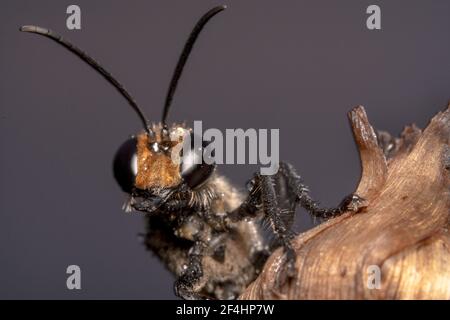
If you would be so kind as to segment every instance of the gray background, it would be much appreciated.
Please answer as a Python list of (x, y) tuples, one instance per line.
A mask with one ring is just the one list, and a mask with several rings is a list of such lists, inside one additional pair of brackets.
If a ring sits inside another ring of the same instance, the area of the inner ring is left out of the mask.
[[(95, 57), (126, 85), (154, 122), (159, 120), (168, 82), (185, 39), (199, 16), (218, 2), (214, 1), (1, 1), (0, 9), (0, 298), (96, 298), (173, 298), (171, 275), (139, 243), (137, 233), (144, 231), (140, 214), (125, 214), (120, 209), (125, 198), (112, 177), (111, 162), (116, 149), (127, 137), (140, 129), (140, 123), (124, 101), (107, 82), (71, 54), (47, 39), (18, 32), (21, 24), (38, 24), (58, 31)], [(361, 172), (345, 113), (355, 105), (364, 104), (375, 127), (398, 133), (405, 124), (414, 122), (423, 127), (430, 117), (448, 104), (450, 78), (449, 1), (230, 1), (228, 10), (215, 18), (202, 35), (187, 66), (175, 98), (170, 120), (204, 120), (203, 128), (280, 128), (281, 158), (294, 163), (323, 205), (332, 205), (354, 189)], [(219, 167), (235, 184), (241, 187), (258, 167), (236, 165)], [(365, 25), (365, 10), (369, 4), (379, 4), (382, 10), (382, 31), (368, 31)], [(82, 31), (70, 31), (65, 28), (66, 7), (74, 2), (82, 8)], [(82, 268), (82, 291), (66, 290), (66, 266), (76, 264)], [(300, 229), (311, 227), (310, 219), (301, 213)]]

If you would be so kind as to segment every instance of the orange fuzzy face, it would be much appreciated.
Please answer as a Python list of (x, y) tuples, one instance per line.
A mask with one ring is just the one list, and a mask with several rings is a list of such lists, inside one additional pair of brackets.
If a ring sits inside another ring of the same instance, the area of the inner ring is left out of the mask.
[(198, 138), (188, 129), (183, 126), (172, 126), (162, 137), (161, 125), (155, 125), (150, 131), (150, 135), (145, 132), (129, 139), (121, 145), (115, 156), (113, 165), (114, 173), (117, 182), (126, 193), (132, 194), (134, 189), (138, 192), (145, 191), (157, 196), (163, 190), (175, 189), (182, 185), (190, 189), (194, 189), (203, 185), (212, 175), (215, 169), (215, 164), (208, 161), (203, 161), (203, 147), (197, 147), (194, 139)]
[(137, 136), (137, 172), (135, 180), (135, 186), (140, 189), (145, 190), (156, 188), (170, 188), (179, 185), (182, 180), (180, 173), (180, 164), (172, 160), (172, 151), (174, 147), (183, 142), (183, 134), (188, 131), (181, 127), (173, 127), (170, 131), (171, 141), (164, 141), (161, 139), (160, 128), (155, 128), (156, 136), (150, 141), (148, 134), (142, 133)]

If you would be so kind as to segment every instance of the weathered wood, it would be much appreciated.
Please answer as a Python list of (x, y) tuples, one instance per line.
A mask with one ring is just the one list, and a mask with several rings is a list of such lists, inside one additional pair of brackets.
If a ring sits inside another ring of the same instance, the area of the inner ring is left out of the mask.
[[(406, 127), (399, 139), (393, 139), (385, 152), (379, 147), (376, 134), (370, 125), (363, 107), (357, 107), (348, 114), (361, 159), (362, 175), (356, 193), (366, 199), (365, 206), (356, 213), (346, 213), (330, 220), (296, 237), (293, 242), (297, 255), (297, 277), (277, 290), (274, 283), (284, 257), (280, 249), (269, 258), (262, 273), (242, 294), (241, 299), (450, 299), (450, 145), (450, 106), (434, 117), (422, 133), (416, 126)], [(373, 264), (381, 269), (381, 289), (368, 289), (368, 268)], [(390, 136), (379, 136), (387, 140)]]

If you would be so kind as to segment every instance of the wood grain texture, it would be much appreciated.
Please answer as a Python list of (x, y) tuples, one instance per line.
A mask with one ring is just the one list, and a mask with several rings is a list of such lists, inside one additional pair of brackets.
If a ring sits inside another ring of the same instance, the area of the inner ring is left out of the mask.
[[(361, 161), (362, 173), (356, 192), (366, 200), (364, 206), (356, 213), (345, 213), (297, 236), (293, 241), (297, 256), (297, 277), (278, 288), (275, 284), (284, 258), (282, 250), (277, 250), (268, 260), (262, 273), (241, 295), (240, 299), (450, 299), (450, 146), (450, 106), (433, 118), (423, 132), (414, 126), (406, 127), (400, 137), (395, 139), (387, 158), (378, 144), (376, 134), (370, 125), (363, 107), (359, 106), (348, 114)], [(368, 268), (371, 264), (381, 268), (381, 289), (368, 289)]]

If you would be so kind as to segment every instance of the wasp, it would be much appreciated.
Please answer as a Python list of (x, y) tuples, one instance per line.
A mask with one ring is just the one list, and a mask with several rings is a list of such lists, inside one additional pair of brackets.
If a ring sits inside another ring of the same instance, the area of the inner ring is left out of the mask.
[[(127, 211), (135, 210), (145, 213), (146, 225), (144, 240), (146, 247), (154, 253), (176, 277), (174, 289), (176, 295), (185, 299), (235, 299), (256, 278), (268, 257), (274, 249), (281, 246), (286, 254), (276, 285), (281, 285), (295, 275), (295, 254), (291, 242), (293, 236), (292, 225), (296, 208), (299, 204), (314, 216), (326, 219), (357, 208), (362, 199), (355, 194), (345, 197), (337, 208), (322, 208), (310, 197), (308, 189), (291, 164), (280, 162), (278, 172), (273, 175), (262, 175), (257, 172), (249, 182), (247, 194), (241, 192), (216, 170), (216, 165), (204, 162), (196, 163), (188, 159), (202, 156), (202, 148), (189, 147), (179, 163), (174, 162), (171, 156), (173, 148), (184, 143), (186, 135), (193, 135), (192, 130), (185, 125), (179, 124), (168, 125), (167, 117), (183, 68), (200, 33), (211, 18), (224, 10), (227, 6), (218, 6), (211, 9), (199, 19), (188, 37), (175, 68), (166, 96), (161, 122), (150, 124), (140, 107), (122, 84), (89, 55), (65, 39), (48, 29), (36, 26), (23, 26), (19, 30), (44, 36), (62, 45), (96, 70), (117, 89), (137, 114), (143, 125), (142, 132), (126, 140), (117, 151), (113, 163), (114, 176), (122, 190), (130, 196), (123, 207)], [(264, 227), (267, 222), (275, 236), (273, 241), (268, 241)]]

